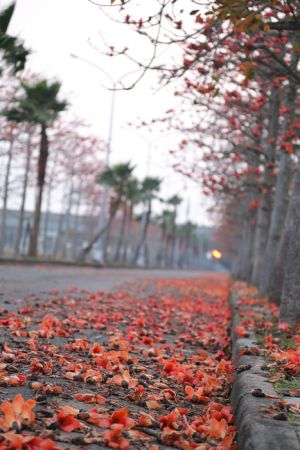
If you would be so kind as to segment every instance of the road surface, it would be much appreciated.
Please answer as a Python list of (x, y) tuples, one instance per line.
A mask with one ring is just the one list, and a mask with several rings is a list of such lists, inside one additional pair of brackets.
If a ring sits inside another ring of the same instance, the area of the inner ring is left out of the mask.
[(33, 294), (37, 296), (48, 294), (53, 288), (62, 291), (66, 291), (69, 287), (73, 286), (77, 288), (92, 291), (105, 291), (113, 289), (125, 283), (135, 281), (147, 279), (194, 278), (201, 276), (201, 272), (196, 271), (172, 270), (153, 270), (119, 269), (105, 269), (73, 267), (45, 265), (27, 266), (19, 264), (20, 265), (4, 265), (0, 266), (0, 291), (2, 300), (10, 300), (14, 298), (22, 299)]

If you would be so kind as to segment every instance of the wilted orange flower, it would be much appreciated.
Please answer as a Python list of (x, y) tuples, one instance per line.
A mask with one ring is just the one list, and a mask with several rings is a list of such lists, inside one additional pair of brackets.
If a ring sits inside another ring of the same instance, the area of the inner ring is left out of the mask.
[(219, 439), (224, 439), (226, 436), (228, 432), (229, 427), (227, 422), (225, 419), (221, 419), (220, 421), (213, 418), (207, 421), (205, 425), (199, 427), (199, 431), (205, 432), (205, 434), (212, 438)]
[(166, 415), (159, 418), (159, 422), (160, 422), (162, 428), (167, 427), (172, 428), (170, 429), (177, 430), (179, 427), (179, 425), (177, 421), (180, 416), (179, 410), (175, 409), (173, 411)]
[(221, 360), (219, 364), (217, 366), (216, 370), (217, 374), (225, 375), (226, 374), (232, 373), (234, 369), (230, 361), (222, 360)]
[(120, 385), (124, 384), (124, 386), (130, 388), (134, 388), (138, 383), (137, 379), (131, 377), (128, 370), (124, 370), (122, 373), (122, 375), (116, 375), (109, 380), (108, 383), (112, 384), (116, 384)]
[(17, 394), (12, 401), (13, 402), (5, 401), (0, 405), (0, 411), (4, 417), (0, 417), (0, 428), (5, 431), (12, 429), (15, 425), (19, 429), (21, 429), (23, 425), (27, 425), (33, 423), (35, 419), (35, 415), (32, 411), (36, 404), (35, 400), (30, 399), (28, 400), (24, 400), (22, 394)]
[(157, 422), (156, 421), (150, 414), (145, 413), (141, 413), (140, 417), (138, 418), (137, 425), (140, 426), (144, 427), (148, 427), (152, 425)]
[(82, 394), (76, 394), (75, 397), (76, 400), (87, 404), (97, 403), (98, 404), (104, 404), (106, 401), (105, 397), (102, 397), (104, 396), (97, 394), (93, 394), (86, 393)]
[(105, 350), (104, 349), (99, 343), (95, 342), (91, 348), (90, 347), (89, 353), (93, 355), (96, 355), (101, 353)]
[(245, 327), (241, 326), (236, 326), (234, 329), (234, 331), (237, 335), (240, 338), (245, 337), (246, 333), (247, 335), (247, 329), (246, 331)]
[(114, 424), (111, 426), (111, 430), (108, 430), (103, 433), (103, 438), (106, 442), (109, 447), (112, 448), (120, 449), (125, 450), (129, 449), (129, 441), (122, 436), (122, 432), (124, 427), (120, 424)]
[(61, 407), (57, 415), (56, 416), (55, 421), (58, 422), (60, 429), (66, 432), (71, 432), (75, 430), (83, 427), (83, 425), (75, 416), (79, 411), (71, 407), (67, 406), (63, 407)]
[(206, 403), (210, 402), (210, 398), (204, 395), (203, 390), (204, 392), (204, 387), (201, 387), (197, 389), (195, 389), (191, 386), (187, 385), (185, 388), (185, 391), (187, 395), (187, 399), (193, 402), (198, 403)]
[(111, 417), (109, 417), (102, 419), (101, 424), (100, 426), (105, 427), (111, 427), (111, 429), (114, 424), (120, 424), (125, 428), (130, 428), (134, 426), (136, 422), (132, 419), (128, 417), (128, 412), (127, 408), (121, 408), (113, 413)]
[(23, 449), (30, 450), (62, 450), (62, 448), (57, 445), (53, 440), (49, 439), (42, 439), (42, 438), (29, 435), (17, 434), (13, 432), (7, 432), (2, 435), (4, 439), (4, 444), (0, 444), (0, 449), (3, 450), (14, 449), (19, 450)]

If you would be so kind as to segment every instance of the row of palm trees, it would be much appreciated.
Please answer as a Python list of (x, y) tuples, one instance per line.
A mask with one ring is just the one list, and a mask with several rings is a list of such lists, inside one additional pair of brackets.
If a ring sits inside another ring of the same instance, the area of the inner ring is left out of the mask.
[[(197, 227), (189, 221), (181, 225), (177, 225), (178, 207), (183, 200), (176, 194), (164, 201), (159, 194), (162, 180), (158, 178), (148, 176), (142, 180), (138, 180), (134, 175), (134, 166), (130, 162), (126, 163), (120, 163), (105, 169), (97, 180), (102, 185), (110, 187), (110, 205), (106, 222), (103, 228), (98, 230), (79, 256), (82, 261), (86, 258), (101, 237), (104, 238), (104, 262), (149, 266), (150, 262), (148, 245), (149, 231), (152, 224), (156, 230), (161, 229), (160, 234), (157, 238), (157, 250), (154, 265), (161, 267), (187, 267), (190, 248), (197, 245)], [(111, 254), (109, 250), (112, 237), (113, 222), (117, 215), (119, 219), (119, 231), (112, 246), (114, 250)], [(166, 206), (159, 215), (153, 215), (153, 204), (155, 200)], [(143, 211), (139, 214), (135, 214), (136, 207)], [(139, 222), (139, 230), (136, 234), (135, 226)]]

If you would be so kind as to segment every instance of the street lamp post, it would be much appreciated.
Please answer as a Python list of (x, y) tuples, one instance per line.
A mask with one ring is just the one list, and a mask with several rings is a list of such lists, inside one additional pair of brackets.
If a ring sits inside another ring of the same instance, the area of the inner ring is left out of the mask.
[[(111, 99), (110, 114), (108, 132), (108, 137), (106, 149), (105, 165), (104, 168), (109, 167), (112, 148), (113, 130), (114, 121), (115, 115), (115, 109), (117, 88), (123, 79), (130, 75), (140, 71), (142, 69), (137, 69), (124, 74), (116, 80), (105, 70), (96, 64), (84, 58), (78, 56), (74, 54), (70, 54), (74, 58), (80, 60), (88, 64), (103, 73), (109, 80), (112, 85), (108, 88), (111, 92)], [(99, 231), (104, 230), (106, 222), (106, 214), (108, 199), (109, 190), (108, 186), (104, 185), (101, 197), (100, 204)], [(101, 233), (97, 244), (97, 250), (94, 254), (95, 258), (100, 264), (104, 263), (105, 237), (105, 233)]]

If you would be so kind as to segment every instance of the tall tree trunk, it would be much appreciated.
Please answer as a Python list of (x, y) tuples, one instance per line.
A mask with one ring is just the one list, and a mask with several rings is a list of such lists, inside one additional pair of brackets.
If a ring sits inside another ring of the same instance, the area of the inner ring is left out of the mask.
[(133, 262), (136, 264), (140, 255), (141, 249), (145, 249), (148, 228), (150, 221), (152, 206), (151, 201), (149, 201), (148, 208), (146, 214), (144, 226), (142, 231), (142, 235), (140, 241), (137, 246), (134, 257)]
[(114, 261), (117, 262), (118, 262), (120, 258), (120, 254), (124, 239), (126, 223), (127, 221), (127, 204), (125, 200), (123, 207), (123, 212), (121, 226), (119, 237), (117, 244), (116, 251), (114, 257)]
[(151, 261), (150, 260), (149, 250), (147, 241), (145, 241), (145, 266), (148, 267), (149, 267)]
[(56, 236), (55, 241), (53, 247), (53, 255), (56, 259), (59, 254), (60, 246), (62, 239), (63, 235), (63, 231), (65, 216), (65, 204), (67, 196), (68, 188), (67, 184), (64, 187), (61, 204), (60, 211), (58, 219), (58, 224)]
[(174, 251), (172, 263), (172, 267), (175, 268), (179, 267), (178, 266), (177, 263), (179, 251), (179, 238), (175, 236)]
[(250, 214), (248, 210), (248, 206), (253, 199), (253, 193), (249, 192), (246, 196), (246, 198), (239, 202), (239, 207), (237, 208), (237, 212), (236, 221), (239, 225), (239, 233), (236, 240), (236, 255), (235, 260), (233, 266), (233, 274), (236, 278), (240, 278), (245, 279), (246, 277), (248, 264), (250, 264), (249, 257), (250, 259)]
[(91, 240), (85, 248), (84, 248), (79, 256), (79, 261), (84, 261), (89, 252), (90, 252), (95, 244), (104, 233), (110, 228), (114, 218), (117, 212), (121, 202), (121, 197), (119, 197), (114, 203), (114, 205), (111, 211), (110, 216), (107, 222), (104, 227), (99, 230)]
[[(291, 170), (291, 155), (282, 151), (280, 157), (278, 174), (276, 181), (273, 207), (271, 217), (270, 229), (269, 232), (264, 261), (264, 270), (260, 282), (260, 293), (268, 295), (270, 292), (270, 284), (273, 278), (275, 268), (276, 258), (279, 243), (282, 232), (287, 211)], [(296, 86), (292, 82), (288, 88), (286, 106), (290, 112), (286, 116), (283, 130), (283, 134), (286, 133), (295, 115), (294, 106), (296, 94)]]
[(291, 197), (291, 221), (287, 255), (284, 264), (284, 277), (283, 288), (280, 307), (280, 319), (286, 321), (291, 324), (295, 325), (300, 323), (300, 240), (300, 169), (300, 159), (299, 157), (297, 165)]
[(52, 188), (51, 181), (48, 186), (47, 198), (46, 203), (46, 207), (44, 224), (43, 231), (43, 254), (46, 255), (47, 251), (47, 239), (49, 220), (51, 204), (51, 200)]
[(190, 258), (189, 253), (190, 249), (191, 233), (189, 232), (186, 239), (186, 246), (185, 250), (184, 259), (183, 268), (189, 268), (190, 262)]
[(111, 235), (112, 229), (114, 225), (114, 221), (112, 221), (110, 226), (107, 228), (105, 233), (104, 234), (104, 240), (103, 238), (104, 243), (103, 258), (103, 262), (106, 263), (110, 260), (110, 245)]
[(175, 262), (175, 254), (176, 236), (176, 228), (177, 212), (177, 208), (175, 205), (174, 212), (174, 219), (172, 233), (171, 248), (170, 263), (171, 267), (173, 267)]
[[(242, 226), (242, 231), (241, 240), (239, 244), (239, 264), (238, 273), (239, 277), (247, 281), (248, 281), (251, 275), (252, 266), (253, 260), (253, 245), (255, 236), (256, 222), (256, 211), (252, 209), (249, 209), (249, 206), (254, 199), (255, 195), (251, 189), (243, 200), (240, 206), (240, 211), (239, 213)], [(250, 185), (254, 183), (252, 175), (250, 175), (248, 180)]]
[(242, 250), (243, 234), (243, 230), (240, 226), (239, 230), (238, 235), (236, 239), (236, 247), (235, 245), (236, 252), (234, 258), (232, 270), (232, 273), (235, 278), (240, 278), (241, 274), (241, 268)]
[(78, 198), (76, 204), (75, 216), (74, 221), (74, 229), (72, 243), (72, 259), (76, 259), (77, 255), (78, 247), (79, 235), (78, 237), (79, 231), (80, 216), (79, 213), (81, 204), (82, 188), (82, 184), (80, 179), (80, 183), (78, 191)]
[(38, 244), (40, 224), (42, 202), (46, 173), (47, 162), (49, 153), (48, 148), (48, 141), (47, 132), (45, 124), (42, 124), (41, 129), (41, 136), (39, 157), (38, 164), (37, 189), (36, 203), (35, 206), (33, 228), (32, 233), (30, 241), (29, 252), (29, 257), (36, 257), (38, 252)]
[(242, 232), (242, 236), (240, 244), (240, 247), (239, 252), (240, 250), (239, 259), (239, 266), (238, 277), (244, 279), (245, 279), (245, 266), (244, 268), (245, 259), (247, 256), (249, 244), (248, 235), (248, 224), (248, 220), (244, 219), (243, 223)]
[(269, 294), (269, 298), (273, 301), (279, 304), (283, 287), (285, 262), (287, 258), (289, 238), (291, 232), (292, 214), (292, 208), (291, 199), (289, 199), (289, 202), (287, 214), (285, 220), (283, 232), (281, 236), (277, 251), (275, 266), (270, 284)]
[(95, 216), (94, 213), (97, 209), (98, 204), (96, 204), (95, 200), (93, 200), (86, 210), (85, 217), (86, 217), (84, 229), (84, 235), (78, 254), (78, 260), (82, 259), (81, 258), (81, 255), (85, 247), (86, 243), (89, 243), (93, 237), (94, 237), (98, 230), (98, 215)]
[(0, 233), (0, 256), (3, 256), (4, 252), (6, 235), (6, 229), (7, 209), (7, 205), (9, 193), (9, 181), (13, 154), (14, 138), (12, 137), (9, 142), (8, 157), (6, 166), (4, 183), (3, 192), (3, 200), (1, 220)]
[(261, 199), (261, 204), (259, 208), (255, 233), (253, 253), (254, 253), (253, 266), (251, 277), (251, 283), (258, 286), (261, 274), (266, 244), (267, 240), (270, 221), (271, 205), (270, 206), (271, 198), (271, 194), (268, 190), (268, 193), (265, 193)]
[(178, 268), (181, 268), (182, 266), (183, 248), (184, 241), (182, 237), (179, 240), (179, 252), (177, 260), (177, 264)]
[(158, 267), (162, 267), (164, 266), (163, 261), (164, 261), (165, 243), (165, 238), (166, 236), (165, 227), (163, 223), (161, 230), (161, 236), (159, 244), (159, 248), (156, 255), (156, 263)]
[(169, 233), (167, 233), (166, 239), (166, 243), (165, 260), (165, 267), (170, 267), (171, 260), (170, 253), (172, 239), (172, 235)]
[(73, 178), (73, 174), (71, 174), (70, 179), (70, 188), (68, 194), (68, 198), (67, 207), (65, 213), (65, 217), (64, 221), (65, 225), (64, 242), (64, 244), (62, 250), (62, 257), (64, 258), (68, 257), (70, 234), (70, 228), (71, 228), (70, 224), (71, 220), (72, 200), (74, 192)]
[(251, 274), (252, 262), (252, 255), (253, 245), (255, 233), (255, 225), (250, 218), (248, 214), (245, 220), (243, 229), (244, 233), (242, 245), (241, 263), (240, 274), (241, 278), (247, 281), (249, 280)]
[(20, 251), (20, 246), (23, 228), (24, 216), (27, 193), (28, 184), (30, 167), (32, 153), (32, 149), (31, 144), (33, 131), (30, 128), (28, 131), (28, 137), (26, 149), (26, 159), (24, 176), (23, 183), (21, 203), (17, 227), (14, 248), (14, 256), (18, 255)]
[(29, 244), (31, 235), (31, 230), (30, 219), (28, 216), (25, 228), (25, 230), (23, 238), (21, 241), (21, 250), (23, 253), (24, 254), (25, 254), (27, 250), (28, 253)]
[(288, 190), (290, 181), (291, 163), (290, 155), (286, 154), (282, 154), (280, 160), (279, 171), (276, 182), (276, 186), (273, 209), (272, 210), (271, 221), (265, 256), (264, 261), (264, 270), (262, 274), (259, 289), (260, 287), (260, 293), (268, 295), (270, 292), (270, 286), (274, 273), (277, 253), (286, 215), (288, 203)]
[[(110, 225), (106, 230), (106, 231), (103, 236), (103, 262), (106, 263), (109, 261), (112, 261), (111, 254), (110, 241), (111, 243), (111, 237), (113, 230), (114, 224), (114, 220), (116, 216), (116, 213)], [(110, 205), (110, 211), (110, 215), (114, 207), (114, 203), (112, 199), (112, 203)], [(121, 200), (120, 203), (119, 208), (121, 205)]]
[(247, 267), (245, 269), (245, 280), (246, 280), (248, 284), (250, 284), (253, 267), (254, 253), (253, 251), (254, 247), (255, 234), (256, 228), (256, 220), (254, 220), (250, 222), (250, 232), (249, 243), (250, 241), (249, 250), (249, 254), (248, 252), (249, 259), (247, 263)]
[(266, 149), (267, 162), (264, 176), (263, 185), (264, 185), (260, 199), (261, 203), (258, 212), (254, 243), (254, 253), (253, 268), (251, 278), (251, 282), (257, 286), (258, 286), (264, 269), (263, 264), (268, 236), (270, 221), (272, 198), (272, 190), (274, 183), (274, 177), (272, 176), (276, 144), (278, 136), (280, 99), (279, 95), (279, 91), (277, 88), (273, 88), (270, 99), (268, 144), (267, 142)]
[(131, 234), (131, 226), (133, 218), (133, 214), (134, 208), (132, 203), (131, 202), (129, 209), (128, 217), (127, 222), (125, 228), (125, 237), (122, 255), (122, 262), (123, 264), (127, 262), (127, 258), (128, 248), (129, 243)]
[(171, 238), (171, 243), (170, 260), (170, 266), (172, 269), (174, 265), (175, 249), (176, 242), (176, 238), (175, 234), (172, 233)]
[(63, 229), (64, 221), (65, 216), (62, 209), (60, 214), (59, 216), (58, 223), (57, 232), (54, 245), (53, 252), (53, 256), (56, 258), (58, 256), (60, 245), (62, 234)]

